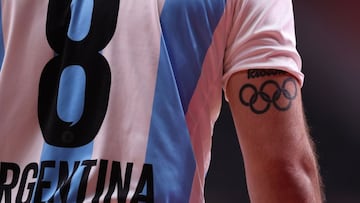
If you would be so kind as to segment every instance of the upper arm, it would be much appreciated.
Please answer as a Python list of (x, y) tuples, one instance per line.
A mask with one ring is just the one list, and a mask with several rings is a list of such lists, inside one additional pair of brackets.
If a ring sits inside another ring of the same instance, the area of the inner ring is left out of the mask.
[(272, 0), (249, 1), (245, 0), (241, 4), (233, 15), (234, 23), (228, 37), (224, 60), (224, 86), (226, 97), (229, 102), (243, 155), (248, 188), (252, 202), (320, 202), (319, 178), (317, 171), (317, 165), (308, 133), (303, 111), (301, 92), (303, 77), (301, 70), (301, 60), (296, 48), (294, 24), (291, 0), (278, 1)]
[[(262, 0), (258, 1), (246, 0), (237, 2), (242, 2), (234, 12), (234, 24), (229, 34), (224, 59), (224, 85), (226, 96), (230, 104), (244, 154), (251, 150), (264, 150), (277, 148), (273, 145), (287, 144), (300, 140), (306, 133), (303, 117), (300, 87), (304, 77), (301, 71), (301, 60), (296, 48), (294, 24), (291, 0), (280, 1), (276, 0)], [(301, 128), (301, 133), (294, 134), (293, 130), (298, 132)], [(285, 137), (279, 134), (293, 134)], [(248, 142), (252, 147), (248, 149)]]
[(303, 113), (300, 86), (299, 82), (291, 75), (283, 71), (270, 69), (253, 70), (243, 71), (233, 75), (230, 79), (226, 88), (227, 95), (237, 130), (239, 139), (243, 152), (250, 158), (255, 155), (258, 158), (272, 158), (270, 157), (259, 157), (259, 152), (269, 155), (281, 154), (289, 150), (295, 150), (299, 143), (303, 142), (307, 142), (307, 131)]
[(227, 95), (235, 124), (244, 159), (248, 186), (252, 202), (320, 202), (319, 178), (317, 172), (317, 165), (315, 157), (313, 153), (312, 143), (307, 131), (307, 127), (304, 119), (300, 87), (299, 83), (292, 75), (282, 71), (270, 70), (250, 70), (236, 73), (230, 79), (226, 88)]

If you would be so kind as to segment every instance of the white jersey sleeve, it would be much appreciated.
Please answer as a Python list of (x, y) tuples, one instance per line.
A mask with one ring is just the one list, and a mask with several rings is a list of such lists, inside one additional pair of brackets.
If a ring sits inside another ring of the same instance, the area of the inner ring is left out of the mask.
[(241, 1), (233, 1), (234, 6), (231, 23), (232, 23), (228, 36), (224, 60), (224, 70), (223, 83), (225, 88), (229, 79), (235, 72), (251, 69), (277, 69), (286, 71), (294, 75), (302, 85), (304, 76), (301, 72), (301, 60), (296, 48), (296, 44), (294, 24), (294, 18), (292, 4), (291, 0), (245, 0)]

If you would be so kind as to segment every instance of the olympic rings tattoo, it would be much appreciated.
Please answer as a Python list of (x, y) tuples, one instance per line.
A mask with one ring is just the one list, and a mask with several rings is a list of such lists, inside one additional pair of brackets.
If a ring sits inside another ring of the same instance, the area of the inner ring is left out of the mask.
[[(240, 90), (239, 94), (239, 98), (242, 104), (246, 106), (249, 106), (252, 111), (257, 114), (262, 114), (269, 110), (272, 104), (277, 109), (281, 111), (285, 111), (289, 109), (292, 105), (292, 101), (296, 98), (297, 94), (297, 89), (296, 82), (294, 78), (290, 77), (283, 81), (281, 87), (275, 80), (269, 80), (265, 82), (261, 85), (259, 91), (255, 86), (251, 84), (245, 84)], [(264, 89), (270, 86), (276, 87), (272, 95), (269, 95)], [(265, 103), (265, 107), (261, 107), (255, 105), (260, 97)], [(244, 92), (245, 90), (252, 91), (251, 97), (245, 97)], [(281, 104), (279, 101), (282, 95), (287, 101), (287, 104)], [(292, 85), (295, 90), (288, 90)]]

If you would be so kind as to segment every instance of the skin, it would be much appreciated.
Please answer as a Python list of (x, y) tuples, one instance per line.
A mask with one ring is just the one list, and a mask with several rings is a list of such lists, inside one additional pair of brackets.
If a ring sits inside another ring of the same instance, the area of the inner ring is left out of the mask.
[(297, 80), (289, 74), (283, 71), (265, 70), (250, 70), (237, 73), (230, 78), (227, 88), (228, 97), (244, 159), (248, 189), (251, 202), (256, 203), (285, 203), (289, 202), (294, 203), (318, 203), (322, 202), (322, 194), (320, 177), (316, 158), (312, 142), (307, 129), (303, 111), (300, 86)]

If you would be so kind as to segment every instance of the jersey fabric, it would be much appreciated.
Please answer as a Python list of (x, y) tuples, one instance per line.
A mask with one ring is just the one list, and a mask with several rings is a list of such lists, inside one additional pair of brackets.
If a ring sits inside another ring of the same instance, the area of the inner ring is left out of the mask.
[(301, 61), (295, 47), (295, 38), (291, 0), (126, 0), (1, 0), (0, 57), (1, 61), (0, 86), (0, 202), (115, 202), (204, 203), (203, 190), (210, 159), (212, 129), (220, 111), (222, 91), (226, 87), (228, 79), (237, 72), (249, 69), (275, 68), (289, 72), (302, 82)]

